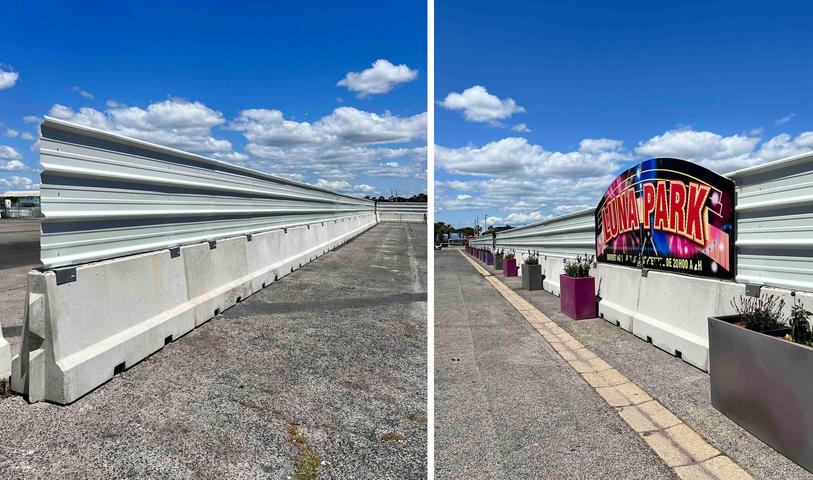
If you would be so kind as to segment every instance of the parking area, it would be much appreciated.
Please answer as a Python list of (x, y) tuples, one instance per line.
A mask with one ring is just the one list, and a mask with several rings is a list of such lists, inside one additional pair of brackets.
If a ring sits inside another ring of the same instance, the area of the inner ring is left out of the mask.
[[(308, 478), (318, 470), (318, 478), (426, 478), (426, 323), (427, 317), (426, 224), (383, 223), (260, 291), (131, 368), (67, 407), (43, 403), (30, 405), (21, 397), (13, 396), (0, 400), (0, 467), (9, 477), (272, 478)], [(21, 289), (2, 293), (23, 304), (25, 283)], [(4, 331), (22, 323), (3, 318)]]

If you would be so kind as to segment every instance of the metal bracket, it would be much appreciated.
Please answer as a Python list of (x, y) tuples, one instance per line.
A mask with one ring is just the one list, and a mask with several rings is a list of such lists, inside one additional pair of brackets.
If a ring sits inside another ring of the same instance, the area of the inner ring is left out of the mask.
[(288, 230), (288, 228), (283, 228), (284, 234), (287, 234)]
[(170, 254), (170, 258), (176, 258), (180, 256), (180, 249), (179, 245), (174, 247), (170, 247), (169, 250)]
[(248, 233), (250, 234), (246, 234), (247, 241), (249, 242), (253, 241), (253, 237), (252, 234)]
[(71, 283), (77, 281), (76, 267), (67, 267), (65, 268), (54, 269), (56, 277), (56, 284), (61, 285), (67, 283)]
[(746, 289), (746, 296), (755, 297), (759, 297), (761, 294), (761, 289), (762, 285), (754, 284), (747, 284), (745, 285)]
[(649, 270), (644, 268), (642, 268), (641, 271), (641, 276), (645, 278), (649, 276), (648, 275)]
[(215, 240), (209, 240), (208, 242), (210, 250), (213, 249), (215, 249), (217, 245), (217, 241)]

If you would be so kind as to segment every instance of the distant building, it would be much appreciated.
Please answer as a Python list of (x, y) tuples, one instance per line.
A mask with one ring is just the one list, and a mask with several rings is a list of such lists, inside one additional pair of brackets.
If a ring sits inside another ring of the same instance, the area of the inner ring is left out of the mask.
[(32, 217), (37, 217), (41, 216), (40, 201), (40, 191), (10, 191), (0, 194), (3, 218)]

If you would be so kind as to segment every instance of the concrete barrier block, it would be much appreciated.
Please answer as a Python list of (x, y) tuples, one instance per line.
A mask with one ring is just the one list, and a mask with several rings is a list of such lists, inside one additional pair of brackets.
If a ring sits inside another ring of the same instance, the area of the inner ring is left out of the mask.
[(545, 257), (539, 261), (543, 266), (543, 275), (545, 275), (545, 279), (543, 282), (543, 289), (548, 292), (558, 296), (560, 295), (560, 281), (559, 276), (564, 273), (564, 259), (556, 257)]
[(195, 327), (212, 318), (216, 312), (221, 312), (229, 308), (252, 293), (251, 284), (247, 277), (248, 273), (246, 254), (246, 236), (240, 236), (216, 241), (213, 245), (208, 242), (181, 247), (181, 255), (185, 269), (187, 292), (186, 296), (194, 306)]
[(169, 250), (154, 252), (89, 264), (77, 267), (76, 281), (57, 285), (55, 272), (32, 271), (29, 275), (28, 301), (20, 355), (13, 359), (12, 390), (29, 395), (29, 401), (48, 400), (64, 404), (73, 401), (111, 378), (117, 368), (130, 366), (163, 347), (167, 338), (177, 338), (195, 327), (191, 305), (186, 302), (187, 290), (183, 260), (171, 257)]
[(285, 233), (282, 229), (267, 232), (263, 232), (252, 235), (252, 240), (245, 243), (247, 264), (250, 270), (249, 275), (251, 278), (251, 289), (252, 293), (256, 292), (277, 280), (278, 274), (273, 267), (279, 264), (283, 258), (282, 255), (282, 246)]
[(601, 263), (598, 266), (595, 273), (597, 293), (601, 298), (599, 305), (599, 316), (611, 323), (616, 324), (625, 330), (633, 332), (633, 321), (638, 312), (640, 289), (642, 279), (640, 269)]

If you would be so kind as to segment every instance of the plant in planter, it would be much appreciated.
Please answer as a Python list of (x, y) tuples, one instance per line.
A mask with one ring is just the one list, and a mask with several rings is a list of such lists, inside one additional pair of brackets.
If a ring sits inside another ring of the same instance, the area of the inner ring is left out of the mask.
[(564, 267), (565, 273), (560, 275), (560, 304), (562, 312), (574, 319), (592, 318), (596, 316), (595, 277), (589, 276), (590, 270), (594, 257), (583, 256), (577, 256), (575, 261), (565, 260)]
[(498, 249), (495, 254), (495, 256), (494, 265), (496, 270), (502, 270), (503, 268), (503, 257), (504, 253), (502, 249)]
[(515, 255), (512, 251), (504, 255), (503, 264), (503, 271), (505, 277), (513, 277), (517, 276), (517, 267)]
[(521, 267), (522, 271), (522, 285), (524, 289), (531, 290), (540, 290), (542, 287), (542, 273), (541, 266), (538, 261), (538, 256), (529, 254), (525, 259)]
[(807, 470), (813, 472), (813, 442), (808, 441), (813, 430), (813, 384), (810, 380), (810, 373), (813, 369), (813, 351), (811, 347), (810, 314), (796, 298), (789, 318), (790, 326), (785, 325), (783, 314), (784, 301), (771, 296), (756, 298), (740, 297), (739, 302), (732, 302), (737, 315), (712, 317), (708, 318), (709, 346), (709, 364), (712, 406), (730, 418), (758, 438)]

